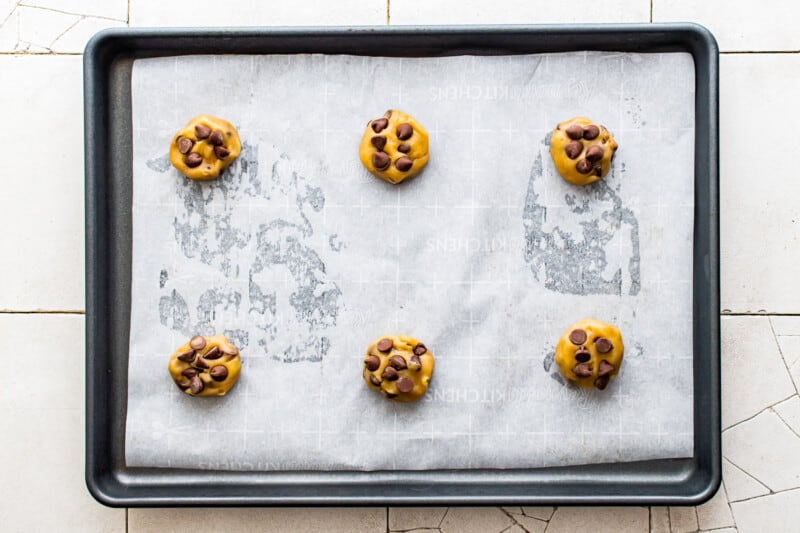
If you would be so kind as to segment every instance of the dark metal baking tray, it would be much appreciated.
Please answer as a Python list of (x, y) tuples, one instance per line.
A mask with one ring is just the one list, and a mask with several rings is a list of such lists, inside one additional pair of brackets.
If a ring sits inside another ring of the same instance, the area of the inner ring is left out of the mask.
[[(102, 31), (89, 42), (84, 55), (86, 200), (86, 484), (98, 501), (111, 506), (302, 505), (524, 505), (605, 504), (666, 505), (699, 504), (714, 495), (721, 479), (720, 428), (718, 178), (718, 48), (712, 35), (703, 27), (691, 24), (653, 24), (649, 25), (597, 25), (220, 29), (127, 29)], [(131, 126), (131, 69), (136, 58), (199, 54), (287, 54), (310, 53), (426, 57), (472, 54), (507, 55), (583, 50), (642, 52), (684, 51), (693, 55), (696, 81), (693, 304), (694, 452), (693, 458), (584, 466), (512, 470), (453, 470), (358, 472), (230, 472), (127, 467), (124, 453), (131, 290), (132, 165)]]

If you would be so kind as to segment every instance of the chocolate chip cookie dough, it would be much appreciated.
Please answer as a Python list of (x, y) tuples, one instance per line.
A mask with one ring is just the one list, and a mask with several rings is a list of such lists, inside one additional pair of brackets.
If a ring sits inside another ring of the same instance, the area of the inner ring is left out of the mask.
[(170, 161), (179, 171), (189, 178), (197, 180), (210, 180), (215, 178), (237, 158), (241, 150), (241, 146), (237, 131), (230, 123), (222, 119), (205, 115), (200, 115), (191, 119), (188, 124), (173, 137), (170, 149)]
[(377, 177), (394, 184), (418, 175), (428, 162), (429, 156), (428, 136), (426, 131), (413, 117), (396, 110), (388, 110), (383, 117), (370, 121), (362, 138), (359, 151), (361, 161), (368, 171)]
[(595, 182), (603, 177), (609, 172), (613, 156), (617, 148), (617, 144), (606, 128), (593, 122), (585, 117), (575, 117), (557, 125), (551, 136), (550, 145), (550, 152), (557, 170), (565, 180), (576, 185), (585, 185)]
[(416, 401), (426, 393), (434, 368), (434, 357), (424, 344), (412, 337), (400, 335), (398, 336), (385, 336), (371, 343), (368, 347), (364, 361), (363, 377), (368, 387), (379, 391), (388, 399), (397, 401), (406, 402)]
[(241, 365), (238, 349), (230, 343), (224, 335), (216, 335), (207, 337), (196, 336), (181, 346), (171, 355), (168, 368), (175, 384), (186, 393), (193, 396), (223, 396), (236, 384), (240, 373)]
[(575, 323), (564, 332), (557, 345), (555, 355), (555, 360), (563, 377), (572, 382), (584, 388), (590, 388), (595, 387), (600, 390), (605, 389), (608, 384), (619, 372), (623, 357), (624, 347), (620, 332), (615, 326), (592, 319), (585, 319)]

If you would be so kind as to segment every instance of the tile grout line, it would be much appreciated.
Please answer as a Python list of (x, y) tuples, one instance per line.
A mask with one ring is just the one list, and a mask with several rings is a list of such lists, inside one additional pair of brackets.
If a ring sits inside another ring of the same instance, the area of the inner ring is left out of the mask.
[[(769, 495), (777, 493), (769, 486), (764, 482), (755, 476), (755, 475), (748, 472), (738, 465), (732, 461), (729, 457), (725, 457), (723, 453), (723, 458), (740, 471), (760, 484), (769, 491)], [(751, 499), (767, 495), (762, 495), (745, 499), (739, 501), (744, 501), (748, 499)], [(788, 490), (793, 490), (791, 489), (785, 489)]]
[(741, 420), (730, 426), (723, 429), (722, 434), (729, 430), (735, 428), (744, 423), (752, 420), (767, 411), (773, 408), (773, 406), (783, 402), (791, 398), (797, 394), (793, 393), (788, 396), (777, 401), (745, 419)]
[(386, 17), (386, 26), (390, 25), (390, 21), (391, 17), (390, 13), (391, 9), (391, 0), (387, 0)]
[(784, 489), (776, 491), (772, 491), (770, 488), (770, 494), (765, 494), (731, 502), (728, 504), (735, 503), (741, 503), (750, 501), (755, 500), (760, 498), (764, 498), (787, 492), (794, 491), (800, 491), (800, 487), (791, 487), (793, 488)]
[(108, 17), (99, 15), (94, 15), (67, 11), (51, 8), (32, 5), (19, 2), (15, 5), (18, 7), (22, 7), (30, 9), (34, 9), (51, 12), (68, 15), (89, 18), (95, 18), (103, 20), (108, 20), (118, 22), (126, 22), (125, 20), (117, 19), (112, 17)]
[(653, 7), (654, 1), (652, 0), (650, 0), (650, 23), (653, 23)]
[(782, 350), (780, 343), (777, 338), (772, 321), (770, 317), (768, 317), (768, 321), (773, 338), (791, 383), (794, 387), (796, 393), (800, 393), (800, 390), (797, 385)]

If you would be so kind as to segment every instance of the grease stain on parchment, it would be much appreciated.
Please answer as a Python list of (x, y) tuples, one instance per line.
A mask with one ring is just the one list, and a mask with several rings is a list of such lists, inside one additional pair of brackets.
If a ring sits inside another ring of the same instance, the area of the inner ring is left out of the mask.
[[(219, 179), (209, 182), (175, 180), (179, 207), (173, 222), (173, 237), (186, 261), (198, 261), (220, 271), (225, 277), (234, 280), (246, 275), (246, 291), (212, 286), (202, 292), (192, 311), (184, 296), (177, 289), (168, 287), (170, 279), (166, 268), (160, 272), (159, 285), (164, 291), (159, 302), (159, 316), (162, 324), (185, 335), (214, 334), (214, 324), (222, 317), (233, 317), (253, 328), (249, 331), (239, 329), (225, 330), (229, 337), (240, 349), (259, 352), (273, 359), (285, 362), (321, 361), (331, 345), (326, 332), (336, 324), (342, 302), (340, 287), (327, 279), (326, 266), (311, 240), (316, 232), (309, 214), (321, 212), (325, 204), (324, 190), (294, 170), (289, 155), (276, 153), (267, 180), (259, 180), (259, 148), (244, 142), (240, 156)], [(285, 207), (287, 212), (255, 227), (233, 210), (248, 198), (267, 201), (270, 206)], [(150, 169), (164, 173), (170, 168), (168, 158), (160, 157), (146, 162)], [(335, 234), (326, 239), (335, 253), (345, 245)], [(278, 316), (286, 304), (293, 316)], [(253, 253), (235, 254), (236, 250), (252, 250)], [(220, 196), (222, 201), (211, 202)]]
[[(622, 295), (624, 285), (630, 295), (637, 295), (641, 287), (639, 225), (638, 221), (632, 210), (624, 206), (620, 197), (605, 179), (581, 188), (574, 193), (566, 193), (563, 200), (580, 228), (579, 232), (563, 228), (556, 222), (548, 223), (548, 206), (543, 203), (536, 184), (543, 177), (543, 162), (541, 152), (532, 165), (523, 213), (523, 224), (525, 235), (525, 260), (529, 265), (534, 278), (542, 283), (549, 290), (565, 294), (585, 295), (596, 294)], [(614, 268), (608, 264), (611, 246), (618, 247), (628, 254), (626, 265)], [(621, 243), (618, 239), (626, 239), (627, 232), (629, 243)]]

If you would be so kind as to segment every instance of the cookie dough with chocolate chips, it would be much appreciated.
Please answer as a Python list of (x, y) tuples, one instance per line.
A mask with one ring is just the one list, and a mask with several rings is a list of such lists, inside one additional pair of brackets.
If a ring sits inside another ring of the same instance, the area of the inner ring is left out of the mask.
[(238, 349), (230, 343), (226, 337), (222, 334), (208, 337), (200, 336), (193, 337), (186, 343), (181, 346), (171, 355), (168, 368), (175, 384), (184, 392), (193, 396), (223, 396), (233, 387), (238, 380), (241, 368), (240, 358)]
[(170, 148), (170, 161), (179, 171), (189, 178), (196, 180), (210, 180), (218, 177), (240, 154), (241, 146), (237, 131), (228, 121), (218, 118), (205, 115), (200, 115), (191, 119), (188, 124), (173, 136)]
[(424, 344), (412, 337), (403, 335), (396, 336), (390, 335), (376, 340), (369, 345), (363, 364), (363, 376), (367, 386), (371, 389), (380, 391), (385, 397), (391, 400), (405, 402), (416, 401), (426, 393), (434, 368), (434, 357)]
[(617, 144), (609, 132), (604, 126), (596, 124), (586, 117), (575, 117), (557, 125), (551, 136), (550, 145), (550, 152), (557, 170), (566, 181), (576, 185), (585, 185), (595, 182), (603, 177), (610, 171), (611, 161), (617, 148)]
[(585, 388), (590, 388), (594, 387), (600, 390), (604, 390), (608, 384), (619, 372), (623, 357), (624, 347), (620, 332), (615, 326), (592, 319), (585, 319), (575, 323), (564, 332), (557, 345), (555, 355), (555, 360), (562, 376), (571, 382)]
[(360, 145), (359, 153), (362, 164), (375, 176), (391, 183), (396, 184), (419, 174), (429, 160), (429, 145), (427, 132), (413, 117), (397, 110), (388, 110), (383, 117), (371, 120), (368, 124)]

